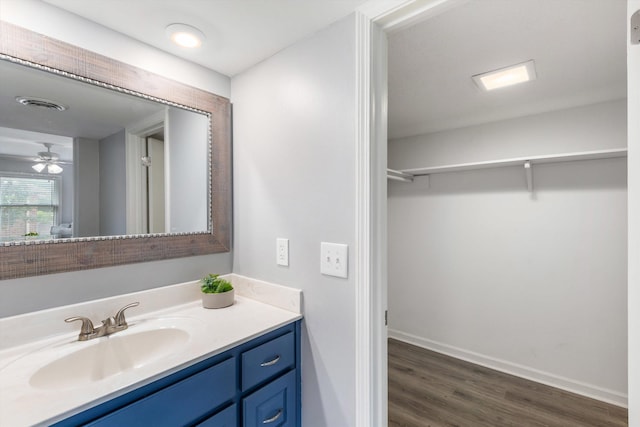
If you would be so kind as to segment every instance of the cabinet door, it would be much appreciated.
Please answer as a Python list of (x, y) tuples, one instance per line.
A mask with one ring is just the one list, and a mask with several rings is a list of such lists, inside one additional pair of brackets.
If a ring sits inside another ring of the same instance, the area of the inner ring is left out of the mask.
[(226, 409), (198, 424), (196, 427), (237, 427), (236, 405), (234, 404)]
[(242, 390), (246, 391), (252, 387), (268, 379), (276, 376), (294, 366), (295, 362), (295, 339), (293, 331), (281, 336), (243, 353), (241, 357), (241, 362)]
[(295, 427), (297, 418), (296, 397), (297, 390), (296, 385), (296, 371), (293, 370), (263, 387), (250, 395), (243, 400), (243, 423), (244, 427)]
[(96, 420), (88, 425), (105, 427), (110, 426), (144, 427), (153, 426), (178, 426), (192, 423), (217, 407), (232, 399), (235, 393), (236, 366), (234, 357), (193, 375), (134, 403)]

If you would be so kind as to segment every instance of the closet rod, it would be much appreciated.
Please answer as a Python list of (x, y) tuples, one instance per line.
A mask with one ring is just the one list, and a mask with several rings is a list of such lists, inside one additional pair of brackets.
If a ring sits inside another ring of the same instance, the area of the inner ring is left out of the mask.
[(627, 148), (616, 148), (618, 149), (601, 150), (558, 154), (526, 157), (489, 161), (459, 164), (421, 168), (407, 169), (396, 171), (412, 177), (439, 173), (459, 171), (489, 168), (499, 167), (516, 166), (522, 165), (529, 161), (531, 165), (537, 164), (575, 161), (625, 157), (627, 154)]

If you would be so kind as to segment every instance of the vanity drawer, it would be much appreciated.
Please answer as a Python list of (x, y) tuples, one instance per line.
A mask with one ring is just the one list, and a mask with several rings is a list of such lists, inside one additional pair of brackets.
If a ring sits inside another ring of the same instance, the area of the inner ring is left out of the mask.
[(294, 366), (295, 362), (295, 339), (293, 331), (265, 343), (241, 354), (241, 382), (242, 390), (244, 391)]
[(243, 401), (243, 427), (256, 427), (260, 426), (265, 427), (271, 426), (276, 427), (292, 427), (296, 425), (297, 416), (296, 411), (296, 371), (293, 370), (263, 387), (245, 398)]
[(193, 375), (97, 420), (87, 425), (92, 426), (176, 426), (190, 424), (234, 397), (236, 389), (236, 372), (235, 359), (233, 357)]

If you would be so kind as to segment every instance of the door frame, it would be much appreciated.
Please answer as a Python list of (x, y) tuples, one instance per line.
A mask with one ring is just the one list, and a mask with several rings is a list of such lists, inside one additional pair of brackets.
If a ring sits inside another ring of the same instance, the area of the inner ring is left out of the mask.
[(387, 380), (387, 329), (386, 324), (387, 290), (387, 182), (386, 178), (387, 148), (387, 34), (437, 15), (470, 0), (377, 0), (368, 2), (356, 11), (356, 221), (355, 258), (356, 306), (355, 381), (356, 427), (386, 426), (388, 421)]
[(640, 44), (632, 45), (630, 41), (630, 21), (632, 16), (636, 11), (640, 11), (640, 0), (628, 0), (627, 5), (627, 107), (628, 123), (627, 147), (628, 181), (627, 185), (628, 197), (628, 312), (628, 405), (629, 426), (635, 426), (640, 425), (640, 366), (638, 362), (640, 355), (640, 290), (640, 225), (640, 170), (637, 166), (640, 158), (640, 105), (640, 70)]
[(154, 114), (138, 122), (130, 124), (125, 130), (125, 144), (126, 180), (127, 184), (126, 189), (126, 234), (145, 234), (147, 226), (146, 186), (145, 173), (141, 161), (143, 154), (143, 148), (145, 144), (145, 138), (165, 127), (167, 122), (167, 108)]

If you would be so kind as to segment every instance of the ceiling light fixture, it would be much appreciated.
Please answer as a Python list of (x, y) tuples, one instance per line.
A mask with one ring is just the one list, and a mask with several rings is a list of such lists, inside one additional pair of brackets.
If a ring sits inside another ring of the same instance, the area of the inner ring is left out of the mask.
[(31, 166), (36, 172), (41, 173), (46, 167), (48, 174), (58, 174), (63, 172), (63, 168), (56, 163), (60, 157), (57, 153), (51, 152), (52, 143), (42, 143), (47, 148), (47, 152), (38, 152), (39, 162)]
[(534, 60), (529, 60), (529, 61), (506, 67), (496, 70), (471, 76), (478, 87), (484, 91), (488, 91), (505, 87), (534, 80), (537, 78), (535, 68)]
[(62, 172), (63, 172), (63, 168), (56, 164), (50, 163), (39, 163), (32, 166), (32, 168), (39, 173), (41, 173), (45, 168), (46, 167), (48, 173), (51, 174), (58, 174)]
[(196, 28), (186, 24), (174, 23), (167, 26), (165, 30), (167, 37), (179, 46), (187, 48), (196, 48), (201, 46), (206, 37), (201, 31)]
[(62, 172), (63, 172), (63, 168), (56, 164), (46, 162), (48, 163), (38, 163), (33, 165), (32, 167), (36, 172), (41, 173), (45, 168), (46, 167), (48, 173), (51, 174), (58, 174)]
[(36, 163), (38, 164), (34, 164), (32, 167), (35, 171), (39, 173), (43, 171), (45, 169), (46, 165), (45, 163)]

